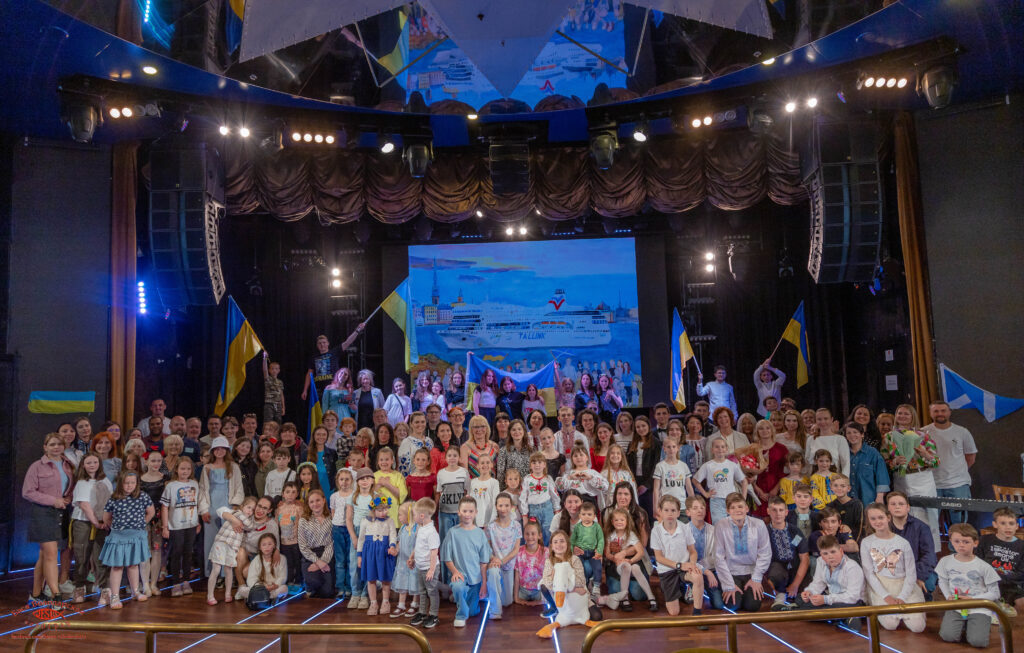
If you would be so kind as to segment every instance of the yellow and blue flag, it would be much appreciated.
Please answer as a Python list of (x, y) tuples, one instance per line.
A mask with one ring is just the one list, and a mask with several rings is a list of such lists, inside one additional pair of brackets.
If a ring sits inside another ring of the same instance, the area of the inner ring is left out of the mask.
[(228, 53), (232, 53), (239, 47), (242, 35), (245, 4), (245, 0), (229, 0), (225, 7), (225, 40)]
[(411, 287), (410, 280), (408, 277), (380, 304), (383, 309), (403, 332), (405, 337), (405, 371), (408, 372), (418, 361), (418, 351), (415, 328), (412, 310), (413, 304), (411, 296)]
[(685, 390), (683, 383), (683, 371), (688, 361), (694, 358), (694, 353), (678, 311), (674, 310), (672, 330), (671, 349), (672, 353), (671, 364), (672, 401), (678, 413), (684, 411), (686, 407)]
[(801, 387), (809, 382), (808, 364), (809, 360), (809, 349), (807, 337), (807, 332), (803, 301), (802, 300), (782, 335), (782, 339), (796, 346), (798, 350), (797, 369), (797, 388)]
[(28, 410), (33, 413), (46, 414), (91, 413), (95, 411), (95, 392), (91, 391), (75, 392), (49, 391), (36, 391), (29, 394)]
[(243, 386), (246, 378), (246, 364), (265, 349), (251, 326), (231, 296), (228, 296), (227, 340), (226, 344), (224, 374), (222, 384), (214, 411), (216, 415), (222, 416), (227, 408), (236, 397)]
[(312, 431), (322, 423), (323, 415), (323, 410), (313, 377), (312, 372), (308, 372), (309, 376), (310, 388), (307, 418), (307, 442), (311, 442)]
[[(545, 413), (549, 416), (554, 416), (557, 412), (555, 389), (554, 360), (535, 372), (521, 373), (515, 373), (502, 370), (485, 361), (483, 357), (479, 357), (474, 354), (468, 357), (468, 367), (465, 377), (467, 402), (471, 398), (475, 389), (479, 386), (485, 372), (489, 369), (494, 371), (496, 380), (500, 384), (504, 377), (510, 377), (514, 382), (517, 390), (525, 394), (527, 386), (531, 383), (537, 385), (539, 396), (545, 401)], [(514, 419), (523, 416), (510, 416)]]

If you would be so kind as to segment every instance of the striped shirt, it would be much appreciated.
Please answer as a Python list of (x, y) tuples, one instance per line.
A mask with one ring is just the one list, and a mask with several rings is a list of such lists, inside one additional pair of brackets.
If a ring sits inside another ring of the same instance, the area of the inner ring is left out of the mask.
[[(318, 519), (314, 518), (308, 519), (304, 518), (299, 521), (298, 532), (298, 543), (300, 551), (303, 557), (311, 562), (319, 560), (330, 562), (333, 557), (333, 548), (332, 525), (330, 518)], [(313, 549), (319, 547), (324, 547), (322, 555), (318, 557)]]

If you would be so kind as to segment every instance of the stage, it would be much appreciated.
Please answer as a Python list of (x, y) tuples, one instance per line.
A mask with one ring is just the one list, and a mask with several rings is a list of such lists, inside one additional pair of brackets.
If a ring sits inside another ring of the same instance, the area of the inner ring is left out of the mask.
[[(195, 595), (179, 598), (152, 598), (143, 604), (128, 600), (120, 612), (96, 608), (95, 597), (67, 611), (65, 619), (105, 622), (148, 622), (161, 619), (169, 623), (277, 624), (282, 623), (328, 624), (357, 623), (394, 624), (408, 621), (385, 616), (367, 617), (365, 611), (347, 610), (345, 602), (296, 596), (263, 612), (251, 612), (240, 602), (207, 607), (200, 581), (194, 581)], [(466, 628), (453, 629), (454, 605), (444, 601), (440, 612), (441, 624), (434, 630), (424, 631), (435, 653), (508, 651), (511, 641), (517, 653), (579, 651), (587, 630), (579, 626), (560, 630), (554, 640), (539, 639), (534, 632), (545, 624), (536, 607), (510, 606), (500, 620), (470, 619)], [(739, 650), (750, 653), (825, 651), (832, 653), (859, 652), (868, 649), (865, 626), (860, 635), (825, 624), (799, 622), (764, 626), (742, 625), (738, 627)], [(725, 628), (713, 628), (707, 632), (680, 629), (619, 632), (602, 636), (596, 643), (594, 651), (642, 650), (651, 653), (693, 647), (726, 648)], [(0, 582), (0, 651), (23, 651), (29, 631), (40, 620), (25, 610), (22, 598), (28, 595), (32, 575), (26, 571)], [(156, 650), (162, 653), (204, 652), (229, 653), (278, 651), (280, 644), (273, 635), (187, 635), (157, 635)], [(350, 650), (415, 651), (417, 646), (407, 638), (372, 635), (333, 635), (329, 636), (292, 636), (291, 648), (306, 653), (337, 650), (341, 645)], [(47, 652), (100, 647), (104, 650), (140, 650), (144, 644), (143, 634), (60, 632), (39, 643), (37, 651)], [(929, 614), (926, 633), (914, 634), (903, 628), (895, 632), (881, 631), (883, 650), (893, 653), (911, 653), (927, 649), (932, 653), (964, 651), (966, 644), (956, 645), (942, 642), (937, 635), (941, 614)], [(647, 618), (652, 614), (638, 601), (632, 613), (605, 611), (606, 618)], [(993, 626), (988, 651), (1000, 651), (999, 627)], [(1013, 634), (1018, 641), (1024, 636), (1024, 619), (1015, 618)], [(663, 606), (656, 616), (666, 616)]]

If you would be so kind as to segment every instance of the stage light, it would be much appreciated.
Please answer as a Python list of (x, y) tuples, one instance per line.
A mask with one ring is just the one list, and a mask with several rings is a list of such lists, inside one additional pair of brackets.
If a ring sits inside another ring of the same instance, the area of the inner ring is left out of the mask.
[(313, 134), (307, 133), (303, 136), (303, 141), (307, 143), (308, 143), (312, 142), (313, 138)]
[(147, 306), (146, 297), (146, 293), (144, 281), (141, 280), (137, 282), (138, 310), (141, 314), (145, 314)]
[(120, 118), (121, 117), (121, 113), (119, 109), (115, 107), (111, 107), (109, 110), (109, 114), (111, 118), (116, 119)]
[(700, 128), (702, 123), (700, 119), (698, 118), (694, 118), (691, 122), (691, 126), (695, 129)]
[(703, 125), (707, 126), (711, 125), (713, 121), (712, 116), (708, 115), (710, 116), (705, 116), (703, 119)]
[(897, 81), (896, 77), (892, 77), (887, 80), (886, 85), (887, 88), (892, 88), (896, 85)]
[(590, 152), (597, 166), (601, 170), (608, 170), (614, 163), (615, 153), (618, 147), (618, 141), (615, 131), (609, 129), (592, 133), (590, 141)]
[(144, 308), (140, 308), (140, 313), (142, 314), (146, 314), (147, 312), (148, 311)]
[(806, 102), (806, 106), (811, 109), (815, 108), (818, 104), (818, 100), (817, 98), (812, 96), (812, 97), (807, 98)]
[(222, 136), (226, 136), (230, 134), (230, 129), (229, 127), (225, 125), (221, 125), (219, 128), (219, 132)]
[(875, 83), (875, 78), (870, 76), (863, 80), (863, 86), (867, 88), (872, 88)]
[(249, 137), (251, 132), (248, 128), (244, 126), (239, 128), (239, 135), (243, 138), (247, 138)]
[(787, 113), (793, 113), (796, 109), (796, 103), (792, 101), (790, 101), (785, 104), (784, 108)]
[(153, 75), (157, 74), (158, 70), (156, 67), (149, 65), (142, 67), (142, 72), (148, 75)]
[(710, 251), (706, 252), (704, 257), (706, 261), (713, 261), (715, 257), (714, 253)]
[(514, 228), (510, 226), (505, 229), (505, 234), (510, 236), (514, 234)]
[(952, 64), (938, 64), (925, 71), (920, 77), (917, 84), (917, 92), (925, 98), (931, 108), (936, 109), (944, 108), (951, 103), (954, 90), (959, 81), (958, 72)]
[(769, 66), (775, 63), (776, 62), (776, 58), (774, 57), (770, 57), (762, 61), (762, 65)]
[(641, 118), (641, 120), (636, 124), (632, 135), (634, 140), (641, 143), (648, 141), (648, 125), (646, 119)]
[(331, 281), (331, 286), (336, 289), (341, 287), (343, 282), (339, 279), (335, 279)]
[(519, 229), (519, 234), (522, 235), (526, 235), (527, 233), (527, 229), (525, 226), (521, 226)]
[(123, 107), (121, 110), (121, 115), (126, 118), (131, 118), (133, 115), (133, 110), (129, 107)]
[(482, 211), (482, 210), (477, 209), (475, 213), (477, 218), (482, 218), (484, 215)]
[(897, 84), (897, 88), (901, 89), (907, 86), (908, 82), (907, 78), (903, 77), (898, 80)]
[(432, 162), (433, 156), (432, 143), (429, 142), (425, 143), (421, 142), (419, 143), (412, 143), (406, 146), (403, 153), (403, 158), (407, 163), (411, 177), (416, 178), (424, 178), (428, 168)]
[(331, 275), (334, 277), (339, 277), (342, 271), (338, 268), (336, 267), (331, 269)]
[(471, 113), (466, 116), (468, 120), (477, 120), (479, 115), (475, 113)]
[(391, 140), (387, 140), (382, 143), (380, 147), (380, 151), (385, 154), (391, 154), (395, 149), (395, 145)]
[(320, 134), (316, 134), (314, 137), (314, 141), (319, 144), (323, 142), (323, 136)]
[(325, 142), (328, 144), (333, 144), (335, 141), (335, 137), (332, 135), (327, 135), (325, 138)]
[(302, 134), (298, 132), (293, 132), (292, 135), (292, 140), (295, 142), (300, 142), (302, 139)]
[(710, 263), (705, 266), (705, 270), (710, 273), (711, 272), (715, 271), (715, 266)]

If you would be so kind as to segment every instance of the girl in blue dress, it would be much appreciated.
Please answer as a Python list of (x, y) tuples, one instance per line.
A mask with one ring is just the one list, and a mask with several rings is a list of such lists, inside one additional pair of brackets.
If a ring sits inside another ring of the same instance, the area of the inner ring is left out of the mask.
[[(362, 581), (366, 583), (370, 601), (367, 614), (370, 616), (390, 613), (389, 594), (396, 563), (398, 537), (394, 521), (388, 516), (393, 500), (381, 494), (375, 494), (371, 502), (371, 511), (363, 521), (359, 532), (358, 557), (358, 564)], [(378, 609), (376, 581), (382, 582), (382, 601)]]
[(105, 541), (99, 557), (100, 563), (110, 568), (109, 585), (111, 597), (109, 607), (115, 610), (122, 608), (119, 592), (123, 572), (127, 567), (129, 588), (137, 601), (144, 602), (147, 598), (140, 585), (139, 565), (150, 558), (146, 525), (155, 515), (155, 508), (148, 494), (141, 492), (138, 472), (128, 471), (121, 476), (111, 497), (104, 508), (104, 522), (111, 530)]

